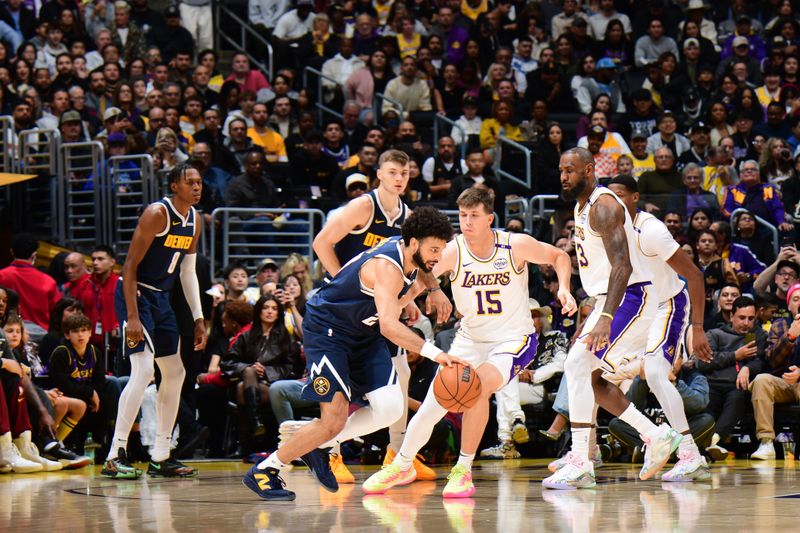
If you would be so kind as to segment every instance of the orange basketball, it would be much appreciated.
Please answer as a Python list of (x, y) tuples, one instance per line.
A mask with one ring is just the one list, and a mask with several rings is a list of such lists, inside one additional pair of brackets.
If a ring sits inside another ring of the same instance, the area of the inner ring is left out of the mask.
[(481, 382), (474, 368), (469, 367), (455, 362), (451, 367), (442, 367), (434, 380), (433, 388), (436, 399), (441, 406), (452, 412), (462, 412), (472, 407), (480, 396), (482, 387)]

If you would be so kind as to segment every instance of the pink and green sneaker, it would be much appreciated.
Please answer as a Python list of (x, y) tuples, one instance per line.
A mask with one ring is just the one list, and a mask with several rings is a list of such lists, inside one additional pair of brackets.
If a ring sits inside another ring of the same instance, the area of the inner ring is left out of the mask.
[(452, 469), (448, 477), (448, 482), (443, 491), (443, 498), (468, 498), (475, 494), (475, 488), (472, 479), (472, 472), (462, 465), (456, 464)]
[(412, 483), (416, 478), (416, 472), (413, 465), (406, 470), (402, 470), (398, 465), (392, 463), (384, 466), (380, 470), (368, 478), (362, 485), (362, 489), (365, 494), (383, 494), (393, 487), (406, 485)]

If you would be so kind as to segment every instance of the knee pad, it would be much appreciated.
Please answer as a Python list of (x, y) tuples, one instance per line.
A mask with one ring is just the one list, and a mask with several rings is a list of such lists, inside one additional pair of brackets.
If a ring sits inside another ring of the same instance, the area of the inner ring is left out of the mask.
[(387, 425), (391, 424), (404, 415), (404, 405), (402, 391), (399, 385), (395, 384), (386, 386), (371, 392), (366, 395), (370, 403), (370, 408), (377, 417), (386, 421)]

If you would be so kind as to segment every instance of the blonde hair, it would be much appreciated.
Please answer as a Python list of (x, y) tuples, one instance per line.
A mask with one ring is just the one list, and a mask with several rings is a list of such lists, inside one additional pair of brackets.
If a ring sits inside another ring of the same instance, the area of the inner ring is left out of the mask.
[(294, 268), (299, 264), (304, 264), (306, 268), (306, 273), (303, 277), (302, 286), (303, 293), (306, 294), (313, 288), (313, 284), (311, 266), (307, 258), (299, 253), (294, 252), (289, 254), (280, 269), (281, 279), (283, 279), (292, 274), (294, 274)]

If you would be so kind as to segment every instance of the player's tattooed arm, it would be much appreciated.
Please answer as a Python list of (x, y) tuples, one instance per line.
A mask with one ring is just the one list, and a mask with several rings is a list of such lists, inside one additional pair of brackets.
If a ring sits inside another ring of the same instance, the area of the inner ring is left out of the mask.
[(585, 341), (591, 351), (597, 351), (608, 345), (610, 334), (611, 318), (619, 306), (624, 296), (632, 270), (626, 233), (624, 228), (625, 218), (624, 208), (608, 195), (602, 195), (592, 207), (589, 215), (591, 227), (601, 235), (605, 249), (611, 268), (608, 284), (606, 300), (602, 312), (604, 313), (587, 337)]

